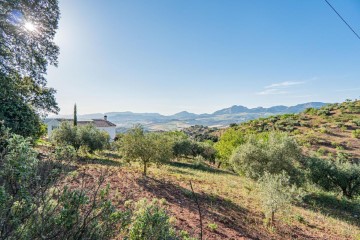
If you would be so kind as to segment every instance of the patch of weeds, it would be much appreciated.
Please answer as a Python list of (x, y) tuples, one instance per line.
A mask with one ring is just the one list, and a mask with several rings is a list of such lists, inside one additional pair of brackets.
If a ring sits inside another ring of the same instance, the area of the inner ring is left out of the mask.
[(207, 226), (210, 230), (211, 231), (213, 232), (217, 230), (218, 226), (216, 223), (209, 223)]

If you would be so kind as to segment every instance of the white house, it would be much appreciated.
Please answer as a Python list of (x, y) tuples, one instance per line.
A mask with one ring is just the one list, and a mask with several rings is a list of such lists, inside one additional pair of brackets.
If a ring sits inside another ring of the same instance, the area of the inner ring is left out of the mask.
[[(110, 135), (110, 140), (114, 140), (116, 136), (116, 125), (113, 123), (107, 120), (107, 116), (104, 116), (104, 119), (94, 119), (86, 121), (77, 121), (78, 126), (89, 124), (93, 124), (97, 129), (105, 131)], [(55, 118), (51, 119), (46, 119), (45, 123), (47, 126), (48, 136), (50, 139), (53, 130), (59, 127), (62, 122), (66, 121), (73, 122), (73, 119)]]

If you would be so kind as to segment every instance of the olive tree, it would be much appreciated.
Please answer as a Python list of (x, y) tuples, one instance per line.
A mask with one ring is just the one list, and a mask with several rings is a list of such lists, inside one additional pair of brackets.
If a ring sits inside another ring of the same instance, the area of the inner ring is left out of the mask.
[(131, 129), (122, 137), (120, 146), (120, 150), (124, 158), (125, 159), (130, 162), (132, 161), (136, 161), (140, 162), (143, 166), (143, 173), (146, 177), (148, 165), (152, 163), (159, 165), (171, 159), (172, 155), (172, 146), (171, 142), (165, 135), (157, 133), (145, 133), (144, 129), (139, 124)]
[(266, 221), (273, 225), (275, 218), (275, 213), (282, 211), (286, 211), (293, 201), (301, 200), (303, 195), (302, 191), (295, 186), (290, 184), (290, 177), (284, 171), (278, 174), (271, 174), (266, 171), (259, 180), (259, 189), (261, 202), (264, 213), (265, 213)]
[(293, 178), (295, 178), (298, 172), (295, 166), (297, 165), (301, 157), (301, 151), (295, 140), (285, 133), (274, 132), (263, 134), (250, 136), (246, 143), (240, 146), (236, 149), (231, 157), (230, 162), (235, 171), (242, 175), (244, 175), (253, 179), (258, 179), (266, 172), (273, 174), (278, 174), (285, 170)]
[(308, 158), (306, 163), (308, 170), (308, 175), (310, 180), (325, 190), (330, 191), (338, 191), (342, 192), (343, 196), (350, 198), (360, 194), (360, 164), (346, 159), (331, 159), (327, 160), (314, 158)]

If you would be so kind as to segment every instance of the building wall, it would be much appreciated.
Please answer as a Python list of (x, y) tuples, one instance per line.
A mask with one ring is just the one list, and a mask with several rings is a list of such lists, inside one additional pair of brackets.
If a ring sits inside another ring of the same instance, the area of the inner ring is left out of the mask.
[(116, 136), (116, 127), (97, 127), (97, 129), (105, 131), (110, 135), (110, 141), (113, 141)]
[(46, 122), (47, 128), (47, 132), (48, 134), (47, 133), (48, 138), (50, 138), (53, 130), (59, 127), (60, 123), (60, 122), (56, 120), (53, 120), (49, 121), (47, 124)]

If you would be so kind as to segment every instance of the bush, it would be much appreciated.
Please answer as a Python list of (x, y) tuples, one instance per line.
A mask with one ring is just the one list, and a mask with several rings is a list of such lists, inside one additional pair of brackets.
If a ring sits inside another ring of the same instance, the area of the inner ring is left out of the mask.
[(104, 131), (99, 130), (94, 126), (90, 124), (86, 125), (77, 127), (77, 137), (78, 145), (81, 146), (86, 146), (91, 154), (93, 152), (96, 150), (102, 150), (106, 148), (109, 144), (110, 137), (108, 133)]
[(357, 119), (353, 119), (352, 121), (356, 126), (360, 126), (360, 118), (355, 118)]
[(67, 146), (56, 146), (55, 149), (54, 158), (58, 160), (71, 161), (75, 160), (77, 156), (77, 155), (76, 151), (74, 147), (69, 145), (65, 145)]
[(178, 239), (175, 231), (171, 225), (169, 216), (166, 212), (160, 205), (159, 201), (155, 199), (151, 202), (148, 202), (145, 198), (135, 204), (135, 210), (131, 220), (131, 224), (129, 228), (128, 240), (135, 240), (152, 239), (156, 240), (158, 239), (165, 240), (173, 240)]
[(345, 197), (350, 198), (356, 195), (360, 194), (360, 164), (352, 162), (346, 159), (343, 155), (339, 155), (337, 159), (333, 160), (324, 160), (315, 158), (311, 158), (307, 159), (307, 166), (309, 179), (316, 184), (325, 190), (330, 191), (338, 191), (340, 190)]
[(352, 136), (355, 138), (360, 138), (360, 129), (357, 129), (352, 131)]
[(80, 147), (77, 136), (77, 127), (75, 127), (69, 122), (66, 121), (61, 123), (60, 127), (56, 129), (52, 132), (51, 139), (55, 144), (63, 146), (66, 145), (70, 145), (77, 149)]
[(74, 126), (68, 122), (63, 122), (58, 129), (54, 129), (52, 136), (52, 141), (56, 144), (61, 146), (68, 145), (73, 146), (77, 151), (80, 147), (84, 147), (91, 153), (97, 150), (102, 150), (109, 146), (109, 142), (110, 138), (109, 134), (104, 131), (99, 130), (94, 126), (90, 124), (82, 126)]
[(301, 158), (301, 151), (294, 139), (284, 133), (272, 132), (268, 134), (252, 135), (246, 143), (242, 145), (235, 151), (230, 160), (230, 162), (236, 172), (242, 175), (244, 175), (253, 179), (258, 179), (266, 172), (273, 174), (278, 174), (284, 171), (294, 178), (299, 174), (295, 166)]
[(279, 211), (286, 211), (292, 202), (296, 200), (301, 200), (303, 195), (302, 192), (293, 185), (290, 184), (290, 177), (284, 172), (277, 174), (272, 175), (266, 171), (259, 181), (259, 187), (261, 199), (262, 207), (266, 217), (266, 221), (273, 224), (275, 218), (275, 214)]
[(245, 142), (245, 135), (242, 130), (237, 130), (233, 128), (228, 128), (223, 134), (218, 142), (214, 146), (217, 152), (217, 156), (219, 159), (219, 167), (222, 163), (226, 166), (230, 165), (229, 164), (229, 160), (234, 150), (239, 146)]
[(73, 189), (56, 187), (56, 183), (60, 181), (60, 176), (65, 176), (64, 171), (66, 167), (50, 159), (38, 159), (36, 151), (32, 149), (29, 139), (16, 135), (11, 135), (4, 151), (0, 155), (0, 239), (110, 239), (115, 237), (115, 233), (121, 231), (127, 222), (129, 211), (117, 211), (109, 199), (109, 187), (102, 188), (105, 177), (101, 176), (96, 186), (91, 191), (84, 188)]

